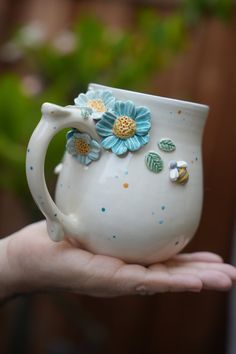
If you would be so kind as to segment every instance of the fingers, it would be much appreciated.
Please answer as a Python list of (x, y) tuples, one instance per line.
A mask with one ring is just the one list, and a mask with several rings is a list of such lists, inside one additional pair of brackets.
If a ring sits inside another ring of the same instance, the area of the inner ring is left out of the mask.
[(206, 262), (223, 262), (223, 260), (219, 255), (209, 252), (194, 252), (196, 253), (184, 254), (179, 254), (172, 258), (172, 260), (177, 260), (183, 262)]
[(236, 281), (236, 269), (230, 265), (222, 263), (222, 259), (218, 256), (214, 254), (206, 252), (202, 252), (191, 255), (182, 255), (171, 260), (163, 264), (156, 264), (146, 268), (141, 266), (135, 265), (120, 264), (112, 275), (110, 279), (102, 289), (98, 286), (97, 296), (115, 296), (132, 294), (151, 295), (156, 293), (173, 292), (182, 292), (186, 291), (193, 292), (199, 292), (203, 289), (217, 290), (224, 291), (230, 289), (233, 281)]
[[(199, 291), (202, 287), (202, 283), (198, 277), (190, 275), (184, 276), (178, 274), (174, 276), (168, 273), (165, 266), (161, 266), (154, 271), (150, 269), (139, 267), (140, 276), (136, 278), (134, 283), (130, 281), (133, 277), (134, 272), (138, 272), (136, 266), (127, 265), (121, 269), (118, 275), (118, 280), (116, 275), (116, 279), (124, 285), (127, 291), (133, 294), (150, 295), (156, 293), (162, 293), (172, 291)], [(124, 278), (124, 274), (126, 275)], [(125, 278), (125, 282), (123, 281)]]
[(210, 271), (202, 272), (200, 276), (200, 277), (203, 283), (203, 289), (214, 290), (225, 291), (229, 290), (232, 286), (232, 281), (229, 276), (221, 272), (213, 270), (208, 270)]
[(170, 260), (165, 263), (168, 265), (170, 273), (179, 274), (193, 274), (199, 277), (203, 283), (203, 289), (219, 290), (223, 291), (228, 290), (232, 287), (234, 281), (236, 283), (236, 268), (231, 265), (223, 263), (222, 259), (217, 255), (212, 253), (206, 252), (198, 252), (191, 254), (181, 254), (176, 256)]
[(202, 287), (203, 289), (214, 290), (225, 291), (230, 289), (232, 285), (232, 282), (229, 276), (221, 272), (213, 270), (209, 270), (211, 271), (201, 271), (203, 272), (195, 271), (197, 272), (191, 271), (192, 276), (194, 274), (200, 278), (202, 282), (203, 286)]
[(167, 267), (161, 265), (154, 269), (150, 269), (146, 280), (147, 286), (151, 288), (153, 292), (159, 293), (168, 292), (183, 292), (187, 291), (194, 292), (199, 292), (202, 288), (203, 285), (201, 279), (195, 274), (191, 274), (171, 273)]
[(192, 267), (196, 268), (195, 269), (207, 271), (216, 271), (224, 274), (227, 276), (234, 282), (236, 281), (236, 268), (233, 266), (229, 264), (223, 263), (199, 263), (196, 262), (192, 263)]
[[(99, 281), (96, 282), (96, 278), (90, 278), (88, 282), (86, 282), (86, 288), (91, 288), (93, 295), (100, 296), (110, 296), (131, 295), (135, 294), (144, 295), (151, 295), (156, 293), (173, 292), (188, 291), (199, 292), (202, 288), (203, 285), (201, 280), (198, 276), (191, 274), (172, 274), (168, 272), (166, 267), (161, 265), (155, 270), (150, 269), (137, 265), (120, 265), (111, 276), (110, 279), (105, 278), (105, 282), (102, 287), (101, 274), (97, 274)], [(93, 287), (97, 282), (97, 288)]]
[(138, 294), (143, 295), (151, 295), (156, 293), (173, 292), (185, 292), (183, 291), (198, 292), (203, 289), (228, 290), (232, 285), (232, 280), (236, 279), (236, 269), (229, 265), (221, 263), (203, 262), (197, 262), (198, 257), (193, 257), (194, 262), (188, 261), (171, 260), (164, 263), (152, 265), (147, 268), (140, 265), (136, 265), (126, 264), (120, 260), (106, 256), (93, 255), (86, 251), (73, 248), (65, 249), (54, 264), (56, 270), (61, 269), (60, 276), (57, 280), (57, 286), (64, 287), (72, 292), (96, 296), (109, 297)]
[(236, 268), (233, 266), (229, 264), (224, 263), (200, 262), (195, 262), (197, 261), (191, 262), (178, 262), (170, 260), (171, 261), (167, 261), (167, 265), (172, 269), (178, 272), (183, 271), (190, 273), (188, 272), (194, 272), (200, 274), (201, 274), (208, 271), (215, 271), (219, 273), (225, 274), (227, 276), (234, 282), (236, 281)]
[(232, 266), (227, 264), (219, 263), (190, 262), (182, 262), (178, 263), (169, 261), (168, 264), (169, 273), (174, 274), (180, 274), (185, 275), (189, 274), (194, 275), (200, 278), (203, 284), (203, 289), (220, 290), (224, 291), (230, 289), (235, 278), (236, 274), (236, 269)]

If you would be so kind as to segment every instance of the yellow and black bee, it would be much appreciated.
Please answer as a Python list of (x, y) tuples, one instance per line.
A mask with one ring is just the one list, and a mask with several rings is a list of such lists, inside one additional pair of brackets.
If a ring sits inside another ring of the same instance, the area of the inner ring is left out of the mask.
[(170, 171), (170, 179), (173, 183), (174, 182), (181, 184), (185, 184), (188, 182), (189, 178), (189, 174), (187, 169), (188, 165), (185, 161), (171, 161), (169, 165)]

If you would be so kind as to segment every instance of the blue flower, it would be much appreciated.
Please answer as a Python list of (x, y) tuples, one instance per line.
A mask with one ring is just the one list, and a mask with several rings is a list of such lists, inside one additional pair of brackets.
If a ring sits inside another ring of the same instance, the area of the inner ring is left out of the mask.
[(75, 105), (78, 107), (88, 109), (88, 112), (91, 112), (91, 117), (95, 119), (100, 119), (103, 113), (107, 111), (109, 112), (112, 111), (115, 103), (115, 99), (111, 92), (109, 90), (105, 90), (99, 89), (101, 90), (89, 90), (86, 94), (82, 93), (74, 100)]
[(84, 165), (88, 165), (93, 161), (98, 160), (100, 156), (101, 150), (100, 144), (95, 140), (91, 138), (89, 134), (85, 133), (81, 133), (76, 130), (77, 129), (71, 129), (67, 134), (67, 141), (66, 148), (69, 154), (71, 154), (75, 159), (76, 157), (77, 161)]
[(121, 155), (129, 151), (136, 151), (149, 142), (149, 135), (148, 133), (151, 127), (151, 115), (149, 109), (143, 106), (136, 107), (132, 101), (116, 101), (113, 112), (105, 112), (100, 121), (96, 125), (97, 132), (102, 138), (101, 145), (106, 149), (111, 149), (116, 155)]

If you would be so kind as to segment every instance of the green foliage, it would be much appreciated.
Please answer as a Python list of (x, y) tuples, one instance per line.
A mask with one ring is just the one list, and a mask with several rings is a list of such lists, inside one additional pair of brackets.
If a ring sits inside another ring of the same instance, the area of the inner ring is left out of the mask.
[(13, 75), (5, 75), (0, 82), (0, 113), (1, 117), (0, 122), (0, 161), (1, 165), (0, 184), (6, 187), (9, 187), (15, 191), (19, 190), (21, 187), (23, 176), (25, 156), (25, 143), (29, 135), (33, 128), (34, 124), (30, 119), (30, 117), (34, 117), (34, 103), (32, 100), (28, 100), (21, 90), (19, 78)]
[[(91, 17), (84, 18), (76, 22), (71, 33), (73, 41), (71, 49), (66, 51), (51, 42), (29, 40), (25, 29), (17, 31), (9, 43), (20, 53), (20, 71), (17, 65), (0, 79), (0, 160), (1, 166), (0, 185), (17, 193), (26, 199), (29, 195), (24, 172), (25, 154), (27, 144), (33, 130), (40, 118), (40, 106), (45, 101), (57, 103), (61, 105), (73, 104), (73, 99), (81, 92), (85, 92), (90, 81), (128, 89), (145, 90), (154, 74), (163, 69), (177, 53), (183, 49), (187, 39), (189, 22), (197, 20), (207, 11), (225, 18), (230, 10), (230, 0), (188, 0), (183, 8), (176, 12), (164, 17), (159, 16), (150, 11), (145, 11), (140, 14), (137, 24), (133, 30), (119, 30), (111, 32), (107, 26)], [(49, 150), (47, 161), (48, 179), (51, 181), (53, 168), (61, 159), (65, 144), (65, 131), (54, 139), (53, 145)], [(41, 86), (40, 92), (27, 92), (24, 86), (24, 76), (22, 72), (30, 73), (37, 80)]]
[(198, 23), (199, 19), (205, 16), (213, 15), (223, 20), (225, 20), (229, 19), (233, 11), (233, 6), (235, 6), (233, 2), (233, 0), (194, 0), (188, 1), (190, 0), (185, 0), (184, 3), (183, 8), (183, 12), (188, 23), (193, 24)]

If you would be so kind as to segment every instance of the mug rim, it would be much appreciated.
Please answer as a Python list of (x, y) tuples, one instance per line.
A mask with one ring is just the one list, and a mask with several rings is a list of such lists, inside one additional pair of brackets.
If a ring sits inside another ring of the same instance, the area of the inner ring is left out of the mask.
[(136, 91), (113, 87), (91, 82), (88, 86), (89, 89), (93, 89), (94, 87), (100, 89), (104, 88), (110, 90), (108, 89), (115, 91), (129, 92), (138, 96), (143, 95), (147, 96), (150, 98), (154, 99), (154, 98), (163, 103), (174, 105), (180, 105), (184, 108), (193, 108), (198, 110), (202, 112), (208, 112), (209, 110), (209, 106), (205, 104), (197, 103), (185, 100), (182, 100), (155, 95)]

